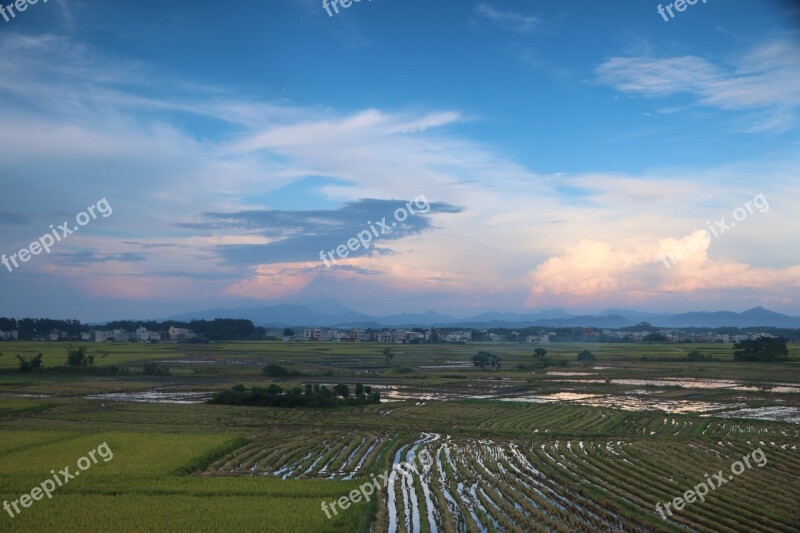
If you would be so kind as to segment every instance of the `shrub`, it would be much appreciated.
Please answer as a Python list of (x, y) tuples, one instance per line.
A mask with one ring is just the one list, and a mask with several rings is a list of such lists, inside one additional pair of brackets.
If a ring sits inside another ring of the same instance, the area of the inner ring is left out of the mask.
[(40, 353), (27, 359), (26, 359), (19, 355), (16, 356), (19, 361), (19, 372), (31, 372), (34, 370), (40, 369), (42, 365), (42, 354)]
[(67, 365), (73, 367), (85, 367), (94, 366), (95, 355), (87, 355), (85, 345), (78, 348), (74, 348), (70, 345), (67, 350)]

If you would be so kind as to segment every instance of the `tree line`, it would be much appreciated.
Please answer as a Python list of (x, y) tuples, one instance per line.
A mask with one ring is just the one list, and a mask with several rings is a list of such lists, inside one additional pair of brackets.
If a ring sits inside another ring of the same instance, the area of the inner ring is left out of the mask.
[(90, 327), (77, 320), (55, 320), (42, 318), (38, 319), (27, 318), (19, 319), (0, 317), (0, 331), (18, 331), (19, 340), (31, 340), (37, 337), (45, 336), (54, 331), (65, 332), (69, 338), (75, 338), (94, 329), (102, 329), (107, 330), (122, 329), (133, 332), (140, 327), (145, 327), (148, 331), (161, 332), (167, 332), (172, 327), (190, 329), (199, 336), (207, 340), (218, 341), (263, 338), (266, 333), (264, 328), (255, 326), (251, 320), (239, 319), (194, 320), (187, 322), (169, 320), (161, 322), (155, 321), (113, 321), (101, 326)]

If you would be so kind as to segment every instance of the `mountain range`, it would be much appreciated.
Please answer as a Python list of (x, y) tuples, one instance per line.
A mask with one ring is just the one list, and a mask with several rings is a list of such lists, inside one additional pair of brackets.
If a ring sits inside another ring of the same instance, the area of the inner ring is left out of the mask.
[(304, 305), (294, 304), (265, 305), (234, 308), (217, 308), (171, 316), (166, 319), (185, 321), (196, 319), (234, 318), (249, 319), (258, 325), (270, 327), (347, 327), (368, 328), (421, 326), (482, 328), (569, 327), (621, 328), (647, 322), (658, 327), (686, 328), (755, 327), (800, 328), (800, 318), (782, 314), (758, 307), (739, 313), (728, 311), (663, 314), (623, 309), (610, 309), (594, 315), (576, 315), (557, 309), (527, 313), (489, 312), (466, 318), (458, 318), (429, 311), (422, 313), (404, 313), (385, 316), (371, 316), (351, 310), (332, 300), (326, 300)]

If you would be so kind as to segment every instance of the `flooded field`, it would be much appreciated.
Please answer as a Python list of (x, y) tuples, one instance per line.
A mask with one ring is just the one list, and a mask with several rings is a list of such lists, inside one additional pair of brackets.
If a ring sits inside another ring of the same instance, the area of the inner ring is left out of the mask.
[(713, 415), (724, 418), (737, 418), (774, 421), (800, 424), (800, 407), (790, 407), (774, 406), (772, 407), (750, 408), (744, 408)]
[(144, 392), (108, 393), (85, 396), (88, 400), (103, 400), (125, 402), (154, 403), (167, 404), (199, 404), (204, 403), (211, 398), (212, 392), (175, 392), (148, 391)]

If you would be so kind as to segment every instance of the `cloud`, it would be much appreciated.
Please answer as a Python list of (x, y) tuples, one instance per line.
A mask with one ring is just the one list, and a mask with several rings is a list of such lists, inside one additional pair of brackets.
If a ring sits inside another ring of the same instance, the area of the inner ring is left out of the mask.
[(634, 57), (612, 57), (594, 69), (599, 82), (623, 92), (639, 94), (649, 97), (667, 97), (683, 93), (695, 96), (699, 104), (726, 110), (759, 110), (760, 112), (749, 117), (748, 124), (740, 127), (747, 131), (786, 131), (794, 125), (796, 111), (800, 103), (800, 50), (795, 42), (779, 41), (757, 47), (741, 57), (732, 66), (720, 66), (698, 56), (685, 56), (666, 58)]
[(490, 4), (483, 3), (478, 5), (474, 8), (474, 12), (480, 17), (490, 21), (499, 27), (522, 33), (526, 33), (534, 31), (539, 25), (539, 21), (536, 17), (524, 15), (513, 11), (505, 11), (497, 8)]
[(20, 226), (29, 225), (32, 220), (30, 216), (22, 213), (10, 212), (4, 212), (0, 211), (0, 226), (4, 225), (9, 226)]
[(94, 252), (82, 251), (83, 252), (63, 253), (59, 253), (55, 256), (60, 263), (76, 266), (81, 266), (100, 263), (111, 262), (115, 262), (132, 263), (146, 261), (147, 258), (143, 254), (129, 253), (115, 253), (103, 254)]
[[(432, 216), (439, 213), (460, 213), (462, 208), (445, 203), (429, 204), (418, 197), (415, 201), (364, 199), (348, 203), (336, 210), (287, 211), (275, 210), (246, 211), (234, 213), (207, 213), (202, 216), (203, 221), (198, 223), (181, 223), (180, 227), (210, 232), (228, 231), (232, 230), (255, 232), (267, 238), (263, 242), (252, 244), (235, 243), (218, 246), (217, 251), (224, 257), (231, 261), (249, 264), (284, 263), (318, 259), (320, 250), (331, 250), (353, 238), (360, 232), (375, 229), (380, 236), (375, 238), (373, 233), (373, 245), (416, 235), (434, 228)], [(351, 257), (374, 254), (374, 246), (349, 253)], [(400, 216), (407, 216), (403, 222), (395, 222), (395, 215), (398, 211)], [(416, 213), (410, 214), (408, 204)]]
[[(652, 304), (656, 297), (666, 301), (677, 297), (690, 300), (707, 298), (711, 295), (718, 298), (727, 291), (746, 288), (759, 291), (766, 297), (777, 300), (788, 294), (800, 295), (800, 266), (780, 268), (754, 267), (740, 262), (722, 259), (714, 260), (708, 254), (711, 244), (710, 234), (704, 230), (698, 230), (679, 239), (669, 238), (636, 246), (586, 239), (567, 246), (561, 254), (547, 259), (529, 272), (526, 279), (529, 290), (528, 305), (537, 306), (559, 296), (564, 302), (585, 304), (618, 301)], [(674, 254), (679, 249), (685, 252), (677, 261), (664, 260), (665, 256)]]

